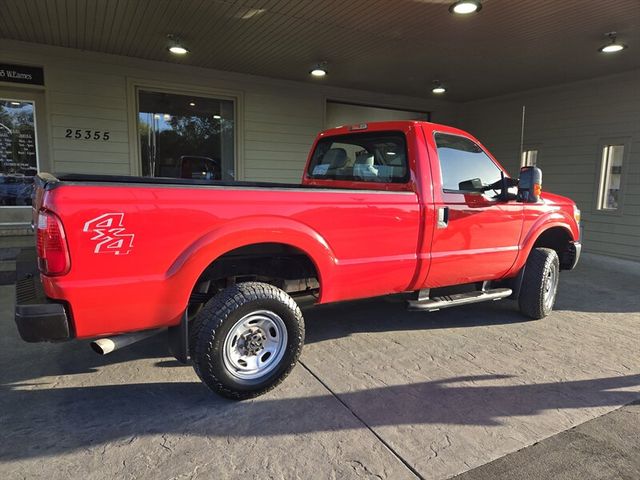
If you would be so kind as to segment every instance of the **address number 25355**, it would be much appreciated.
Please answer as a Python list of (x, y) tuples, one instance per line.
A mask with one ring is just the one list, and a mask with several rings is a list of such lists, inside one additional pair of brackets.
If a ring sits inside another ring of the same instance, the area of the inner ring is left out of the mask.
[(68, 138), (82, 140), (99, 140), (108, 141), (110, 138), (110, 132), (108, 131), (93, 130), (77, 129), (65, 129), (65, 138)]

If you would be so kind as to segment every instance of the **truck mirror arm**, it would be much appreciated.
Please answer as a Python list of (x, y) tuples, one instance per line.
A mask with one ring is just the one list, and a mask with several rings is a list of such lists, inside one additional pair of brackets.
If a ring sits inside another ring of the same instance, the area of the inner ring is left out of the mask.
[(518, 196), (509, 192), (508, 189), (512, 187), (518, 186), (520, 180), (509, 177), (505, 177), (504, 172), (501, 172), (501, 179), (487, 186), (483, 187), (483, 191), (494, 190), (499, 192), (496, 196), (497, 200), (505, 201), (516, 200)]

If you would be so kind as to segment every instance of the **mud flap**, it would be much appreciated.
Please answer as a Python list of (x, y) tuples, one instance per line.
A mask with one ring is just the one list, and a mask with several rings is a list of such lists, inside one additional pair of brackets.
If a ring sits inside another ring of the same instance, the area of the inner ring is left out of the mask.
[(513, 293), (507, 298), (512, 299), (518, 299), (522, 285), (526, 265), (521, 268), (516, 277), (513, 277), (509, 283)]
[(183, 364), (188, 364), (188, 358), (189, 347), (188, 343), (189, 339), (188, 332), (188, 316), (186, 309), (178, 325), (168, 328), (168, 344), (170, 353), (175, 357), (177, 361)]

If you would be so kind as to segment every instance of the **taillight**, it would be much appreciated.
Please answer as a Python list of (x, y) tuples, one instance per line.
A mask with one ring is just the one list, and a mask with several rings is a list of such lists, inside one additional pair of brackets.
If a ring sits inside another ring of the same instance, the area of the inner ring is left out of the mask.
[(45, 211), (40, 211), (38, 216), (37, 233), (37, 248), (39, 269), (45, 275), (53, 276), (67, 274), (70, 268), (70, 259), (64, 229), (60, 220), (56, 215), (51, 212)]

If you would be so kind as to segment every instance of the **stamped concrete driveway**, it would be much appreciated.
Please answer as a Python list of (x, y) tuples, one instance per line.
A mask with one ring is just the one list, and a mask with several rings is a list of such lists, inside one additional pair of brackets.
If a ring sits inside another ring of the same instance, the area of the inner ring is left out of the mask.
[(640, 398), (640, 275), (584, 261), (575, 272), (563, 273), (556, 313), (541, 321), (525, 321), (509, 300), (429, 313), (407, 312), (401, 303), (380, 299), (306, 309), (307, 341), (301, 363), (282, 386), (264, 397), (240, 403), (220, 399), (201, 385), (190, 367), (181, 366), (167, 355), (164, 339), (156, 337), (105, 357), (97, 357), (84, 342), (27, 345), (18, 339), (12, 319), (13, 286), (0, 287), (0, 434), (0, 478), (151, 478), (155, 479), (202, 478), (408, 478), (443, 479), (475, 468)]

